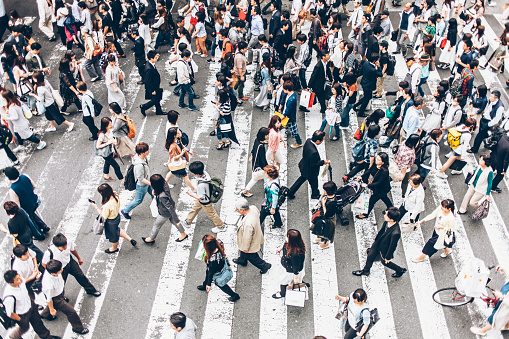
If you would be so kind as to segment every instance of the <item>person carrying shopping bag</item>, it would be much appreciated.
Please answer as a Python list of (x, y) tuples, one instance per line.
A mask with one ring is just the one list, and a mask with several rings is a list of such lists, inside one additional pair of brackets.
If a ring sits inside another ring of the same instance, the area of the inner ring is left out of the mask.
[(252, 175), (251, 179), (244, 189), (241, 194), (244, 198), (248, 198), (254, 195), (248, 191), (256, 184), (257, 181), (261, 180), (265, 177), (265, 173), (263, 169), (268, 165), (266, 158), (266, 152), (264, 143), (267, 143), (267, 138), (270, 134), (269, 129), (265, 127), (261, 127), (258, 132), (255, 140), (253, 146), (249, 160), (251, 163)]
[(470, 178), (468, 181), (468, 190), (464, 197), (457, 214), (466, 214), (469, 203), (473, 208), (477, 208), (485, 199), (489, 201), (491, 192), (494, 175), (491, 166), (491, 159), (490, 155), (482, 155), (479, 160), (479, 167), (474, 171), (470, 173)]
[(301, 234), (297, 229), (291, 229), (287, 231), (285, 243), (276, 251), (276, 255), (282, 252), (280, 276), (280, 290), (271, 296), (275, 299), (285, 298), (288, 285), (293, 284), (297, 285), (298, 284), (303, 283), (303, 279), (305, 275), (305, 270), (304, 265), (305, 259), (306, 247)]

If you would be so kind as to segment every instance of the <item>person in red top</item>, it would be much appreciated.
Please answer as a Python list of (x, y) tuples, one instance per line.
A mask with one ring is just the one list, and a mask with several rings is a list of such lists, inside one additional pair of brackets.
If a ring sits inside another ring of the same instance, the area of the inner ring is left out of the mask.
[(476, 58), (469, 63), (469, 68), (463, 68), (460, 75), (463, 80), (460, 90), (460, 93), (464, 98), (460, 104), (462, 108), (466, 105), (467, 98), (470, 98), (472, 94), (474, 81), (474, 76), (473, 72), (478, 69), (479, 62)]
[(221, 60), (223, 60), (225, 56), (225, 54), (229, 52), (233, 54), (235, 53), (235, 47), (228, 36), (228, 29), (224, 28), (219, 31), (220, 38), (223, 42), (222, 47), (222, 53)]

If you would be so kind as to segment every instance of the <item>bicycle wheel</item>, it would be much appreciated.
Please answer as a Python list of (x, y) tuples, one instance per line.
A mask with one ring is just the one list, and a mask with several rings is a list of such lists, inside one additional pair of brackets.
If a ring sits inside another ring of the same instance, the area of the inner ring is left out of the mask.
[(462, 295), (455, 287), (448, 287), (450, 288), (445, 288), (437, 290), (433, 294), (433, 300), (443, 306), (452, 307), (456, 307), (464, 305), (471, 303), (474, 299), (474, 297), (470, 297)]

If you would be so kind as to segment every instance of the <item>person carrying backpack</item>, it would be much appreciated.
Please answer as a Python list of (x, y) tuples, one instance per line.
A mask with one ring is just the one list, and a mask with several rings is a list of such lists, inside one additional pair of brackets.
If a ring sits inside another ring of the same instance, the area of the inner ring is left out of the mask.
[(380, 131), (380, 126), (374, 124), (368, 127), (367, 136), (365, 137), (356, 144), (352, 150), (354, 162), (350, 163), (350, 172), (343, 177), (344, 184), (351, 178), (363, 170), (365, 170), (372, 166), (375, 160), (379, 143), (377, 137)]
[(439, 163), (439, 158), (440, 148), (439, 143), (442, 138), (442, 131), (439, 129), (435, 129), (430, 131), (428, 136), (424, 138), (421, 142), (422, 145), (419, 145), (416, 154), (416, 162), (418, 166), (418, 172), (422, 178), (423, 182), (427, 176), (431, 172), (435, 172), (439, 171), (438, 165)]
[(344, 323), (345, 331), (344, 339), (353, 339), (357, 337), (361, 338), (365, 335), (369, 328), (371, 323), (369, 308), (369, 304), (367, 302), (367, 293), (362, 289), (360, 288), (351, 293), (349, 297), (337, 295), (335, 297), (336, 300), (340, 300), (348, 305), (346, 306), (347, 318)]
[(194, 161), (189, 166), (189, 171), (197, 177), (196, 194), (189, 189), (186, 193), (196, 200), (194, 206), (185, 219), (181, 222), (184, 226), (189, 227), (201, 209), (205, 211), (206, 215), (211, 219), (215, 226), (211, 231), (215, 233), (226, 231), (226, 227), (214, 208), (211, 201), (212, 195), (211, 185), (212, 178), (204, 169), (204, 164), (200, 161)]

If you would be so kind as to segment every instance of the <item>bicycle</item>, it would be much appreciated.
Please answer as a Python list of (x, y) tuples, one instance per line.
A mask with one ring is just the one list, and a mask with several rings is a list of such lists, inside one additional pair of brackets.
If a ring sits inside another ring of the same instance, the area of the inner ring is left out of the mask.
[[(467, 296), (463, 294), (455, 287), (448, 287), (446, 288), (439, 289), (433, 293), (432, 297), (434, 301), (443, 306), (452, 307), (452, 308), (461, 306), (466, 305), (473, 302), (475, 298)], [(493, 289), (489, 285), (492, 280), (488, 278), (486, 285), (488, 291), (488, 295), (484, 294), (479, 298), (487, 304), (487, 307), (493, 307), (497, 304), (498, 300), (493, 293)], [(491, 270), (497, 266), (489, 266), (488, 269)]]

